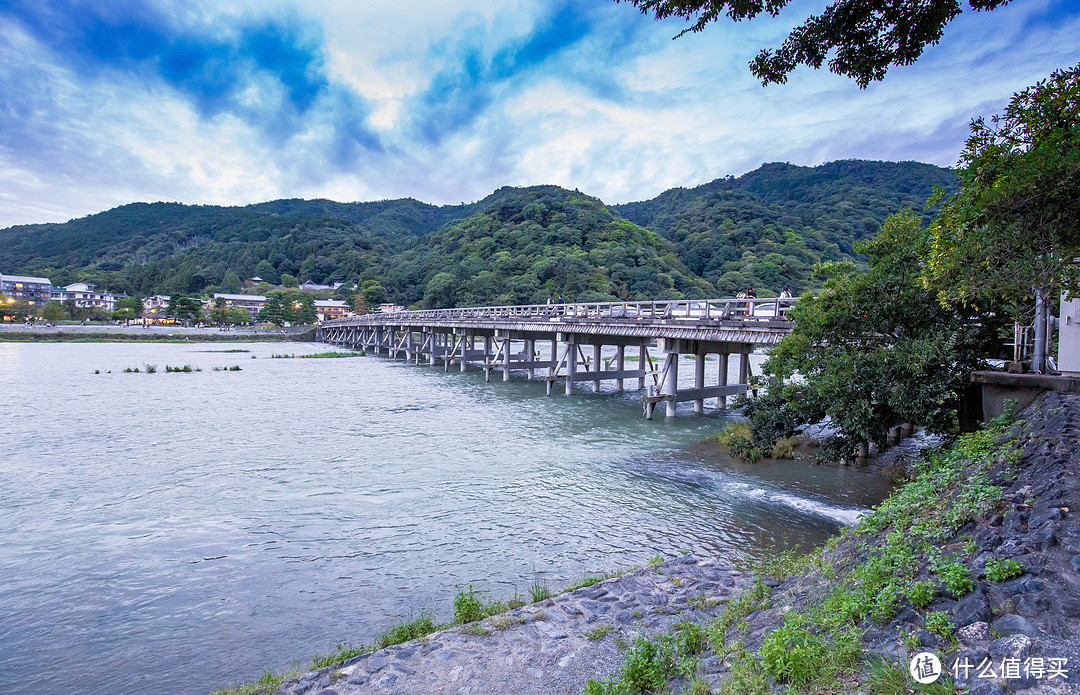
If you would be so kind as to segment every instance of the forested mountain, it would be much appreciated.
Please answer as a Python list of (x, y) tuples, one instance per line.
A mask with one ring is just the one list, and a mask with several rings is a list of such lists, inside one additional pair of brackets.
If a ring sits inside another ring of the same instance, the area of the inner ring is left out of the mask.
[(406, 304), (423, 300), (427, 306), (533, 303), (542, 303), (550, 295), (585, 301), (603, 301), (635, 297), (708, 296), (714, 289), (692, 275), (677, 258), (673, 243), (622, 218), (596, 198), (554, 186), (538, 186), (526, 188), (502, 188), (478, 204), (479, 211), (416, 243), (403, 253), (387, 259), (382, 279)]
[(911, 162), (898, 163), (845, 160), (810, 168), (778, 163), (767, 164), (739, 178), (727, 177), (692, 189), (674, 188), (651, 200), (612, 206), (618, 213), (676, 243), (680, 260), (694, 273), (714, 285), (721, 296), (729, 296), (750, 285), (771, 295), (787, 284), (796, 295), (808, 286), (814, 262), (855, 257), (854, 242), (876, 235), (885, 217), (903, 208), (919, 210), (927, 223), (931, 216), (923, 207), (934, 186), (948, 189), (955, 183), (952, 171), (931, 165)]
[(738, 178), (727, 177), (692, 189), (672, 189), (649, 201), (610, 206), (585, 194), (556, 187), (503, 188), (475, 204), (437, 207), (409, 199), (360, 203), (339, 203), (327, 200), (279, 200), (242, 207), (194, 206), (171, 203), (136, 203), (61, 224), (25, 225), (0, 230), (0, 271), (47, 276), (59, 285), (82, 280), (135, 295), (218, 291), (227, 278), (261, 276), (275, 283), (285, 273), (322, 283), (338, 281), (381, 287), (371, 294), (406, 304), (455, 305), (544, 301), (549, 293), (579, 300), (728, 295), (753, 283), (761, 296), (788, 285), (796, 292), (809, 286), (813, 263), (854, 256), (854, 242), (875, 234), (886, 216), (906, 206), (920, 211), (933, 186), (949, 187), (954, 180), (950, 171), (926, 164), (842, 161), (811, 168), (771, 163)]

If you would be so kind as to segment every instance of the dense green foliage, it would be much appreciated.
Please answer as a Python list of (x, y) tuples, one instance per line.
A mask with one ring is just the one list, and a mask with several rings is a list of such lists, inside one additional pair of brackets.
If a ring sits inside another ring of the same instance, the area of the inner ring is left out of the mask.
[(404, 301), (411, 304), (423, 299), (426, 306), (542, 303), (551, 295), (586, 301), (612, 301), (631, 298), (706, 297), (714, 289), (691, 275), (676, 257), (674, 244), (653, 233), (623, 219), (599, 200), (549, 185), (522, 189), (501, 189), (488, 199), (480, 212), (429, 236), (424, 243), (400, 255), (388, 269), (387, 278), (390, 286), (414, 288), (405, 292)]
[(1015, 95), (1001, 116), (975, 121), (959, 163), (960, 189), (948, 199), (932, 228), (933, 235), (931, 268), (943, 299), (979, 302), (990, 295), (1018, 303), (1033, 297), (1035, 289), (1049, 297), (1058, 288), (1080, 293), (1080, 274), (1074, 262), (1080, 254), (1080, 122), (1080, 66), (1066, 70), (1057, 71), (1047, 79)]
[(569, 300), (729, 296), (753, 283), (761, 297), (789, 286), (795, 294), (818, 284), (810, 272), (818, 261), (858, 260), (854, 243), (874, 235), (887, 215), (905, 207), (920, 206), (935, 186), (949, 186), (952, 176), (947, 170), (923, 164), (844, 161), (811, 168), (772, 163), (737, 179), (723, 179), (692, 189), (673, 189), (650, 201), (609, 206), (590, 196), (552, 186), (501, 189), (472, 205), (435, 207), (412, 200), (354, 203), (284, 200), (243, 207), (188, 206), (170, 203), (132, 204), (63, 224), (29, 225), (0, 230), (1, 266), (7, 272), (44, 275), (61, 284), (82, 280), (134, 296), (238, 291), (241, 280), (257, 276), (275, 286), (286, 276), (322, 284), (347, 283), (335, 296), (353, 302), (357, 283), (366, 307), (388, 302), (434, 306), (545, 301), (549, 294)]
[[(779, 48), (762, 50), (750, 64), (751, 72), (765, 84), (786, 82), (788, 75), (801, 65), (819, 69), (828, 57), (829, 71), (854, 79), (863, 89), (872, 81), (882, 80), (889, 68), (895, 65), (908, 65), (916, 61), (927, 46), (938, 43), (946, 25), (962, 11), (959, 0), (924, 0), (920, 3), (876, 0), (831, 0), (820, 14), (815, 14), (793, 29)], [(737, 21), (753, 19), (765, 11), (772, 16), (780, 15), (790, 0), (770, 0), (766, 2), (739, 0), (627, 0), (646, 14), (652, 13), (656, 18), (681, 17), (692, 23), (681, 35), (702, 30), (711, 22), (725, 16)], [(967, 0), (972, 10), (987, 11), (1005, 5), (1010, 0)]]
[(760, 297), (777, 295), (786, 284), (795, 296), (816, 285), (811, 273), (815, 264), (824, 261), (855, 260), (857, 242), (873, 237), (890, 214), (906, 208), (921, 209), (934, 187), (949, 188), (954, 177), (948, 170), (924, 164), (871, 162), (848, 160), (811, 168), (769, 163), (741, 177), (721, 179), (693, 189), (672, 189), (649, 201), (612, 206), (626, 218), (675, 242), (678, 255), (690, 271), (714, 285), (720, 296), (734, 296), (738, 290), (754, 285)]
[(864, 273), (847, 263), (823, 265), (818, 271), (829, 277), (818, 297), (806, 295), (791, 311), (797, 328), (775, 348), (763, 369), (777, 380), (788, 380), (779, 398), (774, 387), (767, 398), (754, 406), (756, 437), (787, 437), (800, 422), (814, 422), (828, 415), (839, 431), (837, 439), (823, 450), (829, 457), (851, 458), (860, 442), (884, 445), (888, 429), (909, 421), (943, 433), (955, 426), (955, 417), (972, 371), (982, 367), (987, 356), (994, 354), (1001, 317), (960, 307), (942, 305), (923, 281), (929, 242), (928, 233), (913, 213), (900, 213), (888, 219), (880, 235), (859, 247), (869, 255), (869, 268)]

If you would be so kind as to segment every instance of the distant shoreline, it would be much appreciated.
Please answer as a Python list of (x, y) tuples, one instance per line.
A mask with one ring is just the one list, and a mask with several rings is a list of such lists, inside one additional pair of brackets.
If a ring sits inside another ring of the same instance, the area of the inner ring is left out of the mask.
[(315, 328), (307, 328), (303, 330), (246, 332), (231, 332), (211, 330), (156, 331), (146, 332), (140, 329), (111, 330), (97, 327), (74, 330), (70, 327), (60, 327), (52, 329), (29, 329), (0, 327), (0, 343), (9, 342), (49, 343), (62, 342), (95, 343), (112, 343), (151, 342), (155, 343), (240, 342), (313, 342), (315, 338)]

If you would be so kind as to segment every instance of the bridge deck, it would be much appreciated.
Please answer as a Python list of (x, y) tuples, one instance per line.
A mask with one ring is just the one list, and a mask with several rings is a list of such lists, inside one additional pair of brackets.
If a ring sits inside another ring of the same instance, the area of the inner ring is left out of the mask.
[[(716, 399), (718, 409), (726, 407), (726, 397), (746, 392), (750, 375), (748, 355), (759, 345), (773, 345), (794, 328), (786, 315), (795, 300), (790, 298), (739, 299), (557, 304), (443, 309), (370, 314), (325, 322), (319, 329), (320, 337), (328, 342), (414, 360), (425, 359), (430, 366), (441, 360), (446, 371), (455, 363), (464, 372), (468, 364), (480, 365), (489, 380), (492, 371), (502, 371), (504, 380), (509, 380), (511, 371), (524, 371), (530, 380), (541, 369), (550, 396), (552, 384), (562, 379), (567, 394), (573, 394), (575, 382), (592, 382), (594, 392), (599, 390), (601, 380), (615, 380), (620, 391), (627, 380), (636, 378), (638, 389), (647, 389), (641, 400), (646, 416), (650, 418), (656, 403), (666, 403), (667, 416), (674, 416), (678, 402), (693, 401), (695, 413), (702, 413), (705, 399)], [(694, 388), (678, 390), (679, 356), (686, 354), (696, 355)], [(705, 387), (705, 355), (714, 353), (720, 355), (716, 386)], [(625, 369), (626, 347), (638, 347), (638, 369)], [(739, 356), (737, 383), (728, 384), (729, 355)], [(655, 364), (649, 348), (664, 354), (663, 367)], [(604, 345), (616, 347), (615, 357), (601, 358)], [(550, 343), (545, 356), (542, 343)]]

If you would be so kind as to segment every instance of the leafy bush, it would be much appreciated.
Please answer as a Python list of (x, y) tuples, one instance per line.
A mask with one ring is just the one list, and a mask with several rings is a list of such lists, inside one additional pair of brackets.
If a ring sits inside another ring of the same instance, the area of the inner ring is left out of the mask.
[(949, 592), (958, 597), (963, 595), (971, 591), (973, 587), (973, 582), (964, 564), (955, 560), (938, 567), (937, 571)]
[(987, 580), (994, 583), (1005, 581), (1022, 575), (1024, 571), (1023, 565), (1018, 561), (1014, 559), (1010, 559), (1000, 560), (996, 558), (991, 558), (987, 560), (984, 572)]
[(486, 616), (483, 609), (484, 605), (482, 599), (482, 594), (470, 585), (467, 591), (459, 591), (455, 597), (454, 602), (454, 620), (456, 624), (463, 624), (481, 620)]
[(760, 648), (760, 654), (765, 671), (781, 682), (804, 687), (814, 681), (819, 668), (827, 662), (829, 650), (824, 641), (806, 629), (786, 622), (785, 625), (772, 632), (763, 642)]
[(948, 613), (944, 611), (935, 611), (927, 614), (924, 619), (924, 624), (928, 631), (946, 640), (952, 638), (954, 627)]
[(907, 596), (912, 605), (919, 609), (923, 609), (931, 603), (935, 594), (935, 585), (931, 582), (926, 581), (913, 584), (908, 591)]

